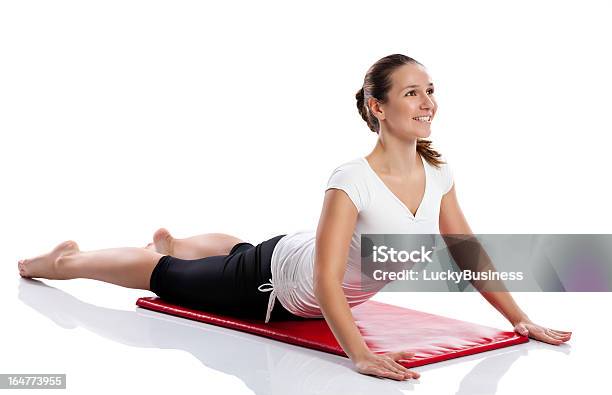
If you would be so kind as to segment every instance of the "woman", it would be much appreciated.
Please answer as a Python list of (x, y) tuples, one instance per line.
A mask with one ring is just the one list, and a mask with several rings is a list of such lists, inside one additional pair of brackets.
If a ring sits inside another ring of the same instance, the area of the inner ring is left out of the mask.
[[(350, 308), (367, 300), (385, 284), (360, 284), (360, 233), (472, 234), (456, 199), (452, 174), (447, 164), (438, 159), (441, 155), (429, 147), (430, 124), (437, 111), (433, 85), (423, 65), (408, 56), (396, 54), (381, 59), (368, 70), (362, 87), (356, 95), (358, 111), (370, 129), (378, 135), (377, 144), (369, 155), (343, 164), (334, 170), (328, 181), (322, 211), (316, 232), (299, 232), (274, 237), (255, 246), (232, 236), (218, 233), (201, 235), (185, 239), (175, 239), (163, 228), (154, 233), (154, 242), (143, 248), (120, 248), (82, 252), (74, 241), (63, 242), (50, 252), (32, 259), (21, 260), (18, 265), (21, 276), (54, 279), (90, 278), (132, 288), (151, 290), (164, 299), (187, 306), (250, 318), (283, 319), (325, 318), (339, 343), (361, 373), (400, 380), (419, 377), (419, 373), (408, 370), (396, 361), (412, 357), (410, 351), (375, 354), (368, 349), (352, 317)], [(534, 324), (506, 292), (488, 293), (482, 295), (511, 322), (517, 332), (551, 344), (560, 344), (570, 339), (571, 332), (553, 330)]]

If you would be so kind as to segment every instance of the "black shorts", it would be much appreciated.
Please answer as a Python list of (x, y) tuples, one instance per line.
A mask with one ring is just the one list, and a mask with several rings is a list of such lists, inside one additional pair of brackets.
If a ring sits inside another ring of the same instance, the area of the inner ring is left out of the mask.
[[(185, 307), (244, 318), (265, 320), (270, 293), (261, 291), (257, 288), (271, 279), (271, 257), (275, 246), (284, 235), (280, 235), (265, 241), (255, 246), (247, 242), (236, 244), (227, 255), (211, 256), (199, 259), (188, 260), (167, 256), (160, 258), (152, 273), (150, 280), (150, 290), (162, 299)], [(277, 299), (269, 320), (302, 319), (287, 311)]]

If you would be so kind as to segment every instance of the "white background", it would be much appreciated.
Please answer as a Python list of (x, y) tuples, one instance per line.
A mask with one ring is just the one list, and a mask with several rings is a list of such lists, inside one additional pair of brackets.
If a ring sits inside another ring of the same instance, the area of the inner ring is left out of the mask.
[[(477, 392), (470, 385), (496, 384), (480, 390), (485, 393), (604, 391), (603, 367), (611, 350), (598, 328), (610, 327), (610, 320), (596, 314), (612, 302), (609, 294), (514, 295), (533, 320), (557, 329), (574, 331), (574, 338), (562, 351), (533, 342), (501, 353), (421, 368), (422, 379), (415, 385), (363, 376), (351, 371), (348, 360), (179, 319), (150, 315), (134, 306), (136, 298), (154, 294), (87, 280), (43, 281), (52, 288), (19, 278), (15, 261), (47, 251), (63, 240), (75, 239), (83, 250), (125, 246), (144, 246), (158, 227), (165, 226), (177, 237), (224, 231), (256, 244), (275, 235), (316, 227), (327, 179), (336, 165), (370, 152), (377, 140), (357, 113), (354, 97), (369, 66), (383, 56), (401, 52), (425, 64), (434, 82), (439, 109), (430, 137), (454, 170), (456, 193), (474, 233), (611, 233), (609, 173), (611, 67), (608, 47), (610, 7), (606, 1), (558, 2), (410, 2), (406, 1), (296, 2), (8, 1), (0, 3), (0, 136), (2, 268), (0, 286), (3, 314), (0, 373), (67, 373), (69, 393), (106, 393), (122, 386), (131, 391), (166, 392), (178, 386), (183, 393), (286, 393), (287, 388), (305, 393), (434, 393)], [(502, 328), (508, 325), (478, 294), (379, 294), (376, 299)], [(180, 345), (162, 345), (151, 339), (152, 332), (181, 340)], [(518, 353), (526, 352), (499, 377), (498, 370)], [(138, 331), (143, 321), (152, 329)], [(481, 359), (486, 362), (470, 377)]]

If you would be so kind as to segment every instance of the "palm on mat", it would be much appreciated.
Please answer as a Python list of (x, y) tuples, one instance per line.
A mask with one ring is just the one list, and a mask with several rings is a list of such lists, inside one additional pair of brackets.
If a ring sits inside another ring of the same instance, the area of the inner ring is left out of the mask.
[(514, 330), (518, 333), (524, 336), (528, 336), (533, 339), (555, 345), (561, 344), (570, 340), (572, 332), (555, 330), (538, 325), (530, 321), (521, 321), (514, 326)]

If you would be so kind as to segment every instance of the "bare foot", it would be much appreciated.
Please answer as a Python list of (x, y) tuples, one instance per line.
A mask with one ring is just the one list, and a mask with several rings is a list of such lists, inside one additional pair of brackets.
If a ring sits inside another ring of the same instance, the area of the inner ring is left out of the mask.
[(174, 243), (175, 239), (171, 235), (168, 230), (164, 228), (160, 228), (155, 232), (153, 237), (155, 249), (158, 253), (166, 255), (173, 255)]
[(23, 259), (17, 262), (20, 275), (25, 278), (40, 278), (55, 279), (55, 261), (61, 256), (73, 254), (80, 251), (76, 241), (68, 240), (70, 241), (65, 241), (56, 246), (51, 252), (29, 259)]

